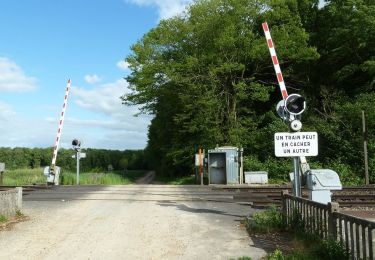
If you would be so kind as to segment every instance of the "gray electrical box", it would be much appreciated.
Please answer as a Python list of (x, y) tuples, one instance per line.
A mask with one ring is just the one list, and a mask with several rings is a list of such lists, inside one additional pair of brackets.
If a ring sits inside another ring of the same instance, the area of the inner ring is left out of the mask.
[(248, 184), (268, 184), (268, 172), (262, 171), (248, 171), (246, 172), (245, 173), (245, 183)]
[(50, 167), (48, 166), (44, 168), (44, 174), (47, 178), (47, 183), (53, 183), (55, 185), (59, 185), (60, 167), (56, 166), (54, 168), (54, 174), (51, 174)]
[(335, 171), (328, 169), (320, 169), (316, 170), (312, 170), (308, 171), (306, 176), (307, 178), (306, 182), (309, 193), (309, 199), (321, 203), (326, 204), (331, 201), (331, 190), (342, 190), (342, 185), (340, 179), (338, 175)]
[(227, 147), (219, 147), (208, 151), (208, 174), (209, 184), (239, 184), (239, 149), (236, 147), (225, 146)]

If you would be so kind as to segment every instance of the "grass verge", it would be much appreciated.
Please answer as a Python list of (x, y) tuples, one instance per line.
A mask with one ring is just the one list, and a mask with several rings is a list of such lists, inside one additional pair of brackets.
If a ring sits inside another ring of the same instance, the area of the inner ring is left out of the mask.
[[(83, 185), (122, 185), (131, 184), (135, 183), (135, 180), (143, 176), (147, 172), (143, 171), (127, 171), (125, 172), (120, 172), (98, 173), (80, 173), (80, 184)], [(76, 185), (76, 173), (68, 172), (64, 172), (60, 177), (60, 181), (61, 185)]]
[(245, 220), (245, 225), (254, 243), (258, 244), (268, 252), (271, 252), (263, 259), (278, 260), (293, 260), (307, 260), (318, 259), (341, 260), (349, 259), (349, 255), (343, 246), (343, 245), (336, 241), (322, 239), (318, 236), (306, 233), (303, 230), (303, 224), (299, 216), (293, 216), (292, 225), (287, 226), (284, 217), (279, 209), (275, 207), (271, 207), (263, 211), (255, 213), (252, 217)]
[[(134, 170), (130, 171), (114, 171), (106, 173), (80, 173), (80, 185), (118, 185), (131, 184), (135, 182), (135, 180), (143, 176), (147, 172), (140, 170)], [(44, 183), (46, 182), (46, 178), (43, 173), (43, 168), (36, 168), (34, 169), (27, 169), (7, 170), (4, 175), (4, 185), (15, 185), (13, 186), (30, 185)], [(71, 172), (63, 171), (60, 175), (60, 185), (72, 185), (76, 184), (76, 172)]]
[(7, 231), (11, 230), (13, 226), (20, 222), (26, 221), (29, 220), (29, 217), (24, 215), (20, 210), (17, 210), (15, 216), (9, 218), (4, 216), (5, 215), (0, 215), (0, 231), (4, 231), (7, 230)]
[(3, 181), (4, 185), (17, 186), (27, 185), (31, 185), (35, 183), (44, 183), (46, 182), (46, 178), (43, 174), (43, 169), (41, 168), (36, 168), (32, 169), (27, 168), (23, 169), (7, 170), (4, 174), (4, 179)]
[(0, 223), (3, 223), (8, 221), (8, 218), (3, 215), (0, 215)]

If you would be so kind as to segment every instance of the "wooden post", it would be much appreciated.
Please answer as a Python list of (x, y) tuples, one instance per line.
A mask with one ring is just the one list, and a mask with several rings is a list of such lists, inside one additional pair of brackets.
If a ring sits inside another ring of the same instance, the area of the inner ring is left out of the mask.
[(368, 164), (368, 160), (367, 143), (367, 134), (366, 130), (365, 115), (364, 110), (362, 110), (362, 122), (363, 130), (364, 148), (364, 155), (365, 173), (365, 184), (368, 185), (369, 185), (369, 179)]
[(285, 195), (290, 193), (287, 191), (289, 190), (282, 190), (281, 194), (282, 204), (282, 214), (284, 218), (286, 224), (288, 220), (288, 214), (287, 216), (288, 211), (287, 206), (287, 201)]
[(335, 202), (329, 202), (328, 205), (328, 237), (334, 240), (338, 239), (337, 238), (337, 223), (336, 218), (335, 218), (333, 213), (335, 212), (339, 212), (339, 204)]
[(194, 166), (194, 171), (195, 179), (195, 183), (198, 184), (199, 182), (199, 178), (197, 166)]
[(205, 156), (205, 149), (203, 149), (203, 158), (202, 162), (203, 168), (201, 179), (201, 185), (204, 185), (204, 180), (205, 168), (206, 170), (204, 162)]
[(199, 149), (199, 161), (200, 167), (199, 165), (200, 169), (200, 173), (201, 185), (203, 185), (203, 164), (202, 153), (202, 149)]

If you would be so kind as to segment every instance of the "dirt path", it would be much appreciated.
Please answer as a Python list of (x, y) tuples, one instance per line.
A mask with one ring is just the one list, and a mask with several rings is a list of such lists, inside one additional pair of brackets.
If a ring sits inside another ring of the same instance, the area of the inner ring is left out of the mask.
[(150, 171), (146, 173), (145, 176), (144, 176), (140, 178), (135, 181), (136, 184), (151, 184), (155, 177), (155, 173), (154, 171)]
[(203, 187), (144, 185), (130, 185), (128, 186), (105, 186), (59, 187), (51, 191), (34, 192), (24, 198), (24, 213), (30, 216), (30, 220), (16, 225), (13, 230), (0, 232), (0, 259), (141, 259), (227, 259), (250, 255), (254, 259), (258, 259), (265, 253), (262, 249), (255, 247), (239, 221), (251, 211), (249, 207), (226, 201), (225, 195), (215, 194)]

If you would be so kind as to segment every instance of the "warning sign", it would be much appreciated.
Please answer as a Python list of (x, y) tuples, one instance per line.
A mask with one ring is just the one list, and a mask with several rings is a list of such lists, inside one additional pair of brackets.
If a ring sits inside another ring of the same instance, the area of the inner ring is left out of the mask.
[(280, 157), (288, 157), (309, 156), (318, 156), (318, 134), (315, 132), (301, 132), (289, 133), (285, 132), (283, 133), (275, 133), (274, 137), (275, 149), (275, 156)]

